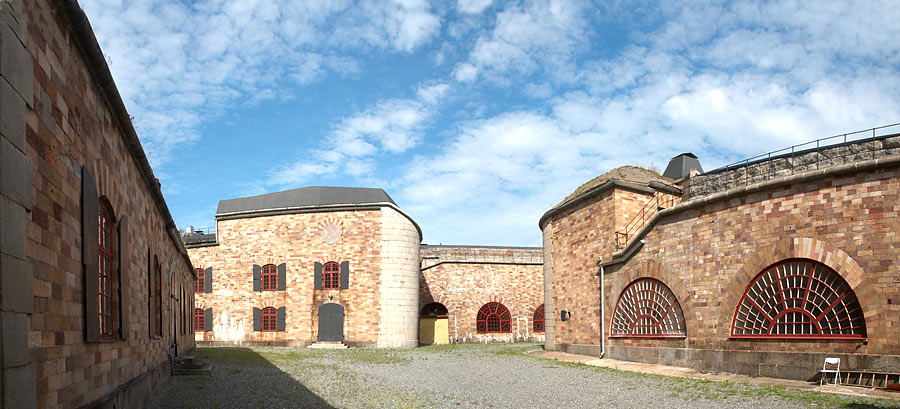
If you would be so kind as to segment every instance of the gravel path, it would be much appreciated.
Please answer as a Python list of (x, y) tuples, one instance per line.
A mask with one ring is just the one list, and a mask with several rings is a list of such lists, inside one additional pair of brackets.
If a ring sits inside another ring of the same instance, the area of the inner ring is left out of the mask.
[(493, 345), (424, 346), (413, 350), (385, 350), (355, 349), (335, 351), (313, 350), (302, 348), (199, 348), (196, 356), (214, 363), (213, 377), (178, 377), (164, 387), (149, 407), (154, 409), (229, 408), (594, 408), (605, 407), (640, 408), (807, 408), (830, 407), (863, 408), (899, 407), (898, 402), (847, 397), (781, 388), (648, 375), (546, 360), (525, 356), (521, 352), (538, 347), (533, 345)]

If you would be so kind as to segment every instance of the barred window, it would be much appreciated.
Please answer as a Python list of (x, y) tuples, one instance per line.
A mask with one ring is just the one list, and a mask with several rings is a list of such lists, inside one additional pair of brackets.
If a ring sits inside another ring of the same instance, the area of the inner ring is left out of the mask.
[(197, 277), (195, 281), (195, 293), (203, 293), (205, 290), (205, 276), (204, 278), (205, 273), (204, 269), (200, 268), (196, 268), (196, 273)]
[(323, 270), (323, 289), (336, 289), (340, 288), (340, 265), (336, 262), (329, 262), (324, 265)]
[(261, 317), (262, 319), (262, 326), (261, 330), (264, 332), (275, 332), (277, 329), (277, 310), (273, 307), (267, 307), (262, 309)]
[(204, 310), (200, 308), (194, 308), (194, 332), (204, 332), (206, 327), (205, 322), (206, 319)]
[(477, 315), (476, 326), (477, 333), (511, 333), (511, 316), (509, 310), (503, 305), (497, 302), (491, 302), (482, 306)]
[(111, 209), (105, 200), (101, 200), (99, 207), (98, 225), (99, 229), (99, 280), (98, 303), (98, 314), (100, 334), (100, 338), (116, 338), (113, 316), (113, 282), (115, 278), (113, 274), (113, 228), (114, 222)]
[(639, 278), (628, 285), (621, 293), (614, 312), (612, 320), (610, 337), (679, 338), (686, 337), (686, 326), (683, 312), (673, 292), (664, 284), (660, 281), (652, 278)]
[(822, 263), (808, 259), (787, 259), (767, 268), (751, 281), (736, 308), (732, 329), (732, 338), (767, 338), (862, 339), (866, 337), (866, 327), (862, 309), (854, 292), (846, 281), (835, 271)]
[(262, 267), (261, 280), (262, 278), (262, 291), (273, 291), (277, 290), (277, 267), (273, 264), (267, 264)]
[(544, 303), (535, 309), (533, 316), (533, 332), (537, 333), (540, 332), (544, 332), (544, 319), (545, 315), (544, 310)]

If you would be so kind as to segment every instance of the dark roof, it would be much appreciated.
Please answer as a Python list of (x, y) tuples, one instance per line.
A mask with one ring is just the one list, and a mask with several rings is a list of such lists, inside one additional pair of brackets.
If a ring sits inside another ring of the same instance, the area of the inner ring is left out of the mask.
[(255, 196), (224, 200), (218, 202), (217, 215), (230, 213), (289, 208), (346, 205), (360, 205), (365, 204), (388, 203), (396, 205), (383, 189), (377, 188), (329, 187), (313, 186)]
[(684, 153), (672, 158), (668, 164), (663, 174), (667, 178), (678, 180), (689, 176), (692, 170), (696, 170), (702, 173), (703, 171), (698, 159), (693, 153)]

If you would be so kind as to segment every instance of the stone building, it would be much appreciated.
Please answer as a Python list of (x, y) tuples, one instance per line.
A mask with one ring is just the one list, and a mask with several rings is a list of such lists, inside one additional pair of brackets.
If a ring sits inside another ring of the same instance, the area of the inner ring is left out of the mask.
[(96, 407), (111, 408), (142, 407), (169, 376), (171, 358), (194, 348), (194, 337), (189, 322), (194, 270), (180, 240), (160, 190), (86, 17), (75, 0), (0, 1), (0, 179), (0, 298), (2, 342), (0, 381), (0, 406), (11, 409)]
[(321, 342), (342, 342), (349, 346), (414, 347), (421, 343), (472, 342), (542, 339), (542, 326), (535, 337), (533, 319), (542, 302), (541, 249), (531, 248), (420, 245), (422, 235), (416, 222), (400, 209), (383, 190), (368, 188), (309, 187), (219, 202), (216, 232), (190, 232), (183, 237), (197, 271), (195, 321), (196, 341), (213, 344), (309, 345)]
[(703, 173), (695, 156), (686, 154), (675, 157), (664, 175), (631, 167), (618, 168), (582, 186), (541, 218), (539, 225), (543, 232), (546, 324), (546, 348), (613, 358), (754, 375), (798, 379), (815, 379), (825, 357), (840, 357), (844, 369), (895, 372), (900, 365), (900, 224), (900, 136), (894, 134), (803, 150), (795, 149)]
[(303, 345), (319, 342), (343, 342), (350, 346), (412, 347), (417, 345), (418, 318), (419, 248), (421, 233), (417, 224), (381, 189), (359, 188), (308, 187), (258, 196), (220, 201), (216, 214), (217, 234), (184, 237), (198, 274), (196, 311), (197, 340), (210, 343), (259, 343), (275, 345)]

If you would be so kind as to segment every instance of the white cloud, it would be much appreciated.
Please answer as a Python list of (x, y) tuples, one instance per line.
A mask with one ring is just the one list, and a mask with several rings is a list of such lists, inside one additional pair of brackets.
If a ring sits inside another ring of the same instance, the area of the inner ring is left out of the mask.
[(483, 12), (486, 8), (490, 6), (493, 0), (457, 0), (457, 8), (461, 13), (476, 14)]
[(455, 68), (453, 73), (454, 79), (460, 82), (473, 82), (477, 78), (478, 72), (478, 68), (468, 63), (459, 63)]
[(448, 92), (450, 88), (449, 84), (443, 83), (438, 83), (438, 84), (422, 86), (418, 89), (417, 94), (420, 100), (427, 104), (432, 105), (437, 104), (444, 96)]

